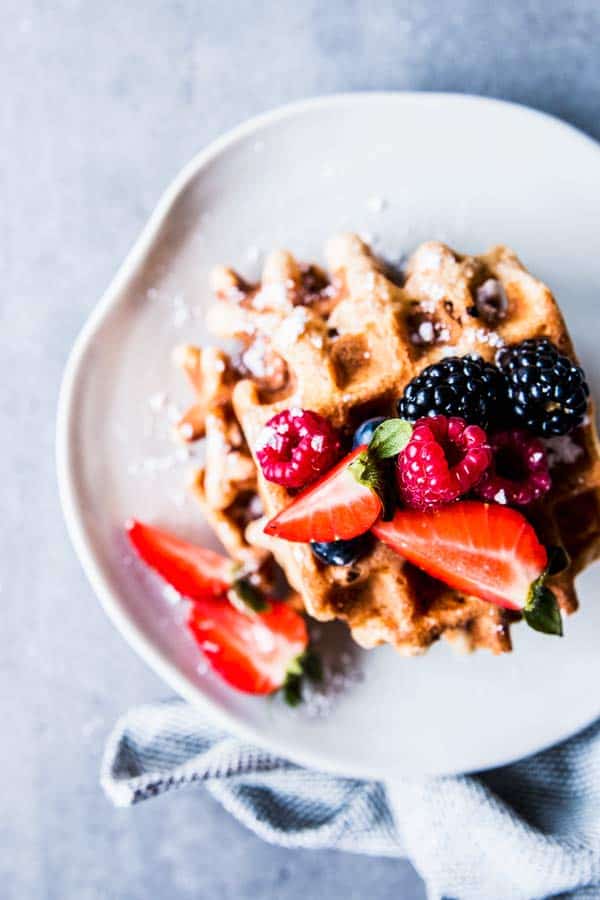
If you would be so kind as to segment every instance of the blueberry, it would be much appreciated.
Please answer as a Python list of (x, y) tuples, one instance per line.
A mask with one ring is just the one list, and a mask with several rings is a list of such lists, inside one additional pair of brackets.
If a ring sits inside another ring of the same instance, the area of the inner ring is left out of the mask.
[(363, 444), (368, 444), (372, 438), (376, 429), (385, 419), (385, 417), (380, 416), (378, 417), (374, 417), (364, 421), (358, 428), (354, 434), (352, 447), (355, 448)]
[(343, 566), (348, 566), (354, 563), (369, 550), (372, 542), (370, 534), (364, 534), (350, 540), (341, 540), (329, 542), (311, 542), (311, 548), (314, 555), (322, 562), (328, 565)]

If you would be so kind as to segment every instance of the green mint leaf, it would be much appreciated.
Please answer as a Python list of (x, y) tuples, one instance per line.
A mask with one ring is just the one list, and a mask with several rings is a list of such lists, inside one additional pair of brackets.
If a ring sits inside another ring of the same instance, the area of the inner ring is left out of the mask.
[(547, 548), (548, 552), (548, 563), (546, 573), (549, 576), (557, 575), (563, 572), (569, 567), (571, 560), (562, 546), (552, 546)]
[(369, 453), (381, 460), (390, 458), (398, 455), (407, 445), (411, 437), (413, 428), (409, 422), (403, 419), (395, 418), (390, 418), (381, 423), (375, 431), (369, 445)]
[(244, 578), (240, 578), (233, 583), (231, 589), (237, 599), (241, 601), (244, 606), (255, 612), (259, 613), (268, 611), (270, 607), (269, 603), (264, 597), (261, 591)]
[(543, 584), (544, 575), (532, 585), (528, 601), (523, 611), (524, 618), (528, 625), (539, 632), (561, 636), (563, 635), (562, 620), (559, 607), (553, 592)]

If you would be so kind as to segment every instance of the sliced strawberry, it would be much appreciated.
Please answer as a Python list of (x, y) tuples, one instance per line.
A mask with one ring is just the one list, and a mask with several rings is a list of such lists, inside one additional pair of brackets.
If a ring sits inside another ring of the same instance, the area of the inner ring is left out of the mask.
[(521, 513), (504, 506), (473, 501), (464, 501), (426, 512), (409, 509), (398, 510), (390, 522), (379, 521), (372, 530), (377, 537), (414, 565), (453, 588), (509, 609), (520, 610), (533, 628), (551, 633), (561, 633), (560, 617), (554, 596), (543, 584), (549, 557), (534, 530)]
[(229, 590), (234, 580), (234, 566), (229, 559), (213, 551), (188, 543), (165, 532), (132, 519), (126, 526), (130, 541), (141, 558), (183, 596), (195, 601), (206, 598), (222, 596)]
[(314, 484), (300, 494), (265, 526), (264, 530), (266, 534), (296, 542), (347, 540), (367, 532), (382, 511), (382, 502), (370, 479), (377, 474), (366, 471), (367, 445), (362, 445), (357, 448)]
[(294, 676), (299, 670), (298, 660), (305, 652), (309, 641), (305, 620), (283, 601), (271, 601), (267, 612), (252, 614), (242, 612), (226, 601), (202, 599), (192, 605), (188, 624), (191, 631), (213, 669), (229, 684), (241, 691), (254, 694), (269, 694), (284, 686), (290, 673)]

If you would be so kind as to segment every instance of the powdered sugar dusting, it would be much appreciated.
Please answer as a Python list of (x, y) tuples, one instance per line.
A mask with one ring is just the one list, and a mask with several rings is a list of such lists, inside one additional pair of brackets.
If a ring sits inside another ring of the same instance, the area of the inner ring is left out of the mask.
[(548, 463), (551, 468), (561, 465), (567, 465), (572, 464), (578, 460), (584, 453), (583, 448), (573, 440), (572, 435), (565, 435), (550, 438), (544, 440), (548, 458)]
[(378, 213), (382, 212), (385, 208), (387, 204), (386, 199), (380, 195), (372, 195), (367, 202), (367, 207), (369, 211), (374, 213)]
[(267, 348), (264, 338), (257, 338), (242, 355), (242, 361), (250, 373), (257, 378), (263, 378), (272, 373), (272, 369), (267, 364), (266, 360)]
[(442, 258), (442, 254), (439, 247), (427, 245), (419, 251), (419, 263), (423, 268), (435, 270), (441, 268)]
[(173, 323), (175, 328), (181, 328), (189, 323), (192, 318), (192, 312), (190, 308), (187, 304), (183, 295), (181, 294), (176, 294), (173, 298), (172, 302), (173, 308)]
[(323, 718), (330, 715), (336, 703), (349, 690), (364, 681), (364, 674), (359, 665), (358, 659), (349, 653), (342, 653), (334, 667), (327, 664), (323, 664), (323, 681), (315, 685), (307, 680), (303, 687), (301, 711), (309, 718)]
[(255, 451), (260, 451), (267, 447), (275, 436), (276, 432), (273, 428), (269, 426), (265, 426), (260, 433), (257, 439), (255, 446)]
[(177, 447), (173, 452), (160, 456), (148, 456), (130, 463), (127, 468), (128, 474), (135, 476), (153, 476), (158, 475), (170, 470), (179, 468), (191, 459), (196, 458), (196, 454), (192, 451), (191, 447)]
[(446, 293), (446, 289), (443, 284), (437, 283), (432, 283), (429, 287), (429, 293), (433, 301), (437, 303), (445, 297)]
[(156, 413), (160, 412), (161, 410), (165, 408), (168, 400), (167, 394), (162, 391), (158, 391), (150, 396), (148, 400), (148, 404), (151, 410)]
[(450, 332), (446, 326), (442, 326), (437, 322), (427, 319), (419, 323), (417, 330), (410, 334), (410, 340), (415, 345), (429, 345), (435, 343), (443, 343), (450, 339)]
[(276, 338), (277, 343), (280, 347), (285, 348), (293, 345), (305, 331), (309, 316), (305, 307), (297, 306), (286, 318), (279, 327), (277, 331)]
[(184, 422), (179, 425), (178, 431), (181, 437), (187, 440), (191, 439), (194, 434), (194, 430), (192, 425), (188, 422)]
[(419, 307), (421, 311), (425, 313), (432, 314), (435, 312), (437, 303), (435, 299), (423, 298), (419, 303)]
[(286, 285), (280, 282), (274, 282), (263, 285), (259, 291), (253, 297), (252, 304), (255, 310), (259, 311), (284, 309), (290, 306), (290, 302)]
[(505, 345), (505, 341), (497, 332), (480, 327), (478, 328), (468, 328), (464, 330), (464, 337), (465, 341), (471, 344), (487, 344), (497, 349), (502, 349)]

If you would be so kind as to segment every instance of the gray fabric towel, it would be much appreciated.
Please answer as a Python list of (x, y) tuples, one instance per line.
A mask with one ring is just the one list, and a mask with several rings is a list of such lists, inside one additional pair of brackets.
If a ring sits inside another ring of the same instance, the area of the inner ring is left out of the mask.
[(428, 779), (400, 779), (388, 785), (339, 777), (302, 768), (225, 733), (207, 722), (198, 710), (178, 700), (133, 709), (118, 722), (106, 745), (101, 778), (104, 789), (114, 804), (125, 807), (167, 791), (202, 782), (230, 813), (264, 839), (287, 847), (330, 848), (373, 855), (408, 856), (425, 879), (429, 897), (461, 900), (530, 900), (553, 897), (600, 898), (600, 722), (559, 746), (509, 766), (479, 775)]

